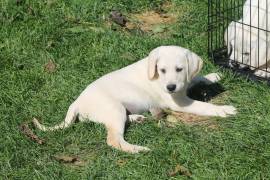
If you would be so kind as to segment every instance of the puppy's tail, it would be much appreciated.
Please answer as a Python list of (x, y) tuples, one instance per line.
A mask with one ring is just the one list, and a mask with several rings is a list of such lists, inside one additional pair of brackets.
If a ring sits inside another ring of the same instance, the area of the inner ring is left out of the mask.
[(76, 119), (77, 115), (76, 108), (75, 109), (74, 105), (71, 105), (68, 110), (67, 114), (64, 121), (58, 125), (51, 127), (47, 127), (41, 124), (38, 120), (34, 118), (33, 121), (32, 121), (35, 126), (39, 129), (43, 131), (52, 131), (60, 129), (63, 129), (69, 127)]

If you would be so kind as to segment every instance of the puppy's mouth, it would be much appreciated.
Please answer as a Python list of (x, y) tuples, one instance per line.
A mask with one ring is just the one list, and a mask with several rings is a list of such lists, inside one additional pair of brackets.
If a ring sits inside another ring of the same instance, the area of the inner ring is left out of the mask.
[(172, 91), (167, 90), (167, 93), (170, 94), (175, 94), (179, 92), (180, 90), (181, 92), (181, 89), (177, 89)]
[(171, 94), (175, 94), (177, 92), (175, 91), (167, 91), (167, 93)]
[(177, 88), (176, 89), (171, 91), (167, 89), (165, 89), (166, 92), (171, 95), (176, 94), (180, 92), (185, 90), (185, 88), (181, 86), (177, 86)]

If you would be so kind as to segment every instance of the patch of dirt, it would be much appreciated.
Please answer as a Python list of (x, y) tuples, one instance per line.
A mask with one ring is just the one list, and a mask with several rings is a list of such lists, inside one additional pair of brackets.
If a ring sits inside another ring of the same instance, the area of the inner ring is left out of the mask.
[(131, 19), (134, 21), (127, 22), (126, 26), (127, 26), (128, 29), (131, 29), (140, 28), (142, 31), (147, 32), (153, 31), (159, 27), (166, 27), (163, 25), (169, 25), (175, 23), (177, 19), (177, 16), (173, 14), (165, 14), (159, 13), (155, 11), (149, 11), (138, 14), (131, 14)]
[(165, 1), (162, 6), (154, 10), (144, 11), (139, 13), (135, 13), (127, 14), (123, 15), (120, 11), (113, 10), (109, 15), (110, 21), (107, 21), (106, 26), (109, 26), (113, 30), (120, 30), (118, 31), (124, 30), (130, 33), (140, 35), (146, 33), (150, 33), (153, 35), (158, 35), (162, 34), (162, 36), (171, 34), (173, 31), (172, 25), (176, 23), (178, 19), (179, 19), (186, 13), (186, 9), (181, 7), (181, 8), (174, 6), (172, 2)]

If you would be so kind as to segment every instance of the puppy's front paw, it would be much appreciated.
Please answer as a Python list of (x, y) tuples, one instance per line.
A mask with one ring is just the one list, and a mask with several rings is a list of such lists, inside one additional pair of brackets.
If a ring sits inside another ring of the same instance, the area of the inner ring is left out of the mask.
[(204, 77), (212, 83), (215, 83), (221, 80), (221, 78), (219, 74), (217, 73), (211, 73), (207, 75)]
[(226, 106), (219, 106), (217, 111), (216, 112), (217, 116), (223, 117), (227, 117), (231, 115), (235, 115), (237, 112), (236, 108), (232, 106), (224, 105)]

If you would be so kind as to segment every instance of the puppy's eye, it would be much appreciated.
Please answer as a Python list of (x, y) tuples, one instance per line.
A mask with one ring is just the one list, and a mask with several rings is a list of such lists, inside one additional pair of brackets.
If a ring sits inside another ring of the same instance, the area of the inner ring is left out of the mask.
[(176, 68), (176, 72), (181, 72), (183, 69), (184, 68)]
[(160, 70), (164, 75), (166, 72), (166, 70), (164, 69), (160, 69)]

